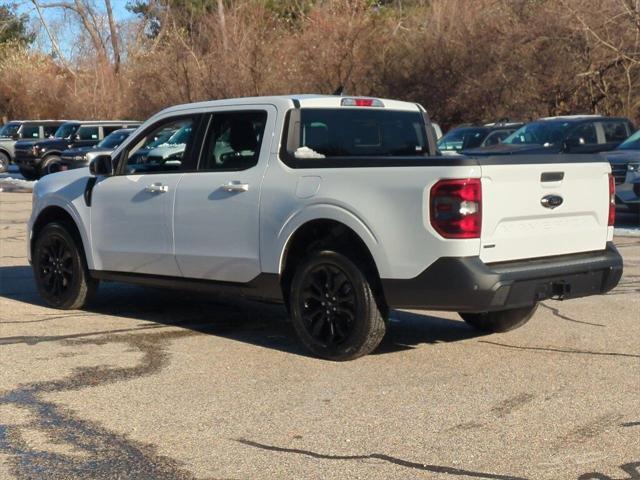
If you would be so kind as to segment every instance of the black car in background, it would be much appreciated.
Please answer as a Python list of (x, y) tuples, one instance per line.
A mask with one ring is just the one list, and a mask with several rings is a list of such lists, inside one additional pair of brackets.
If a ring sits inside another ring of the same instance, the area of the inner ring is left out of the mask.
[(140, 122), (134, 121), (68, 121), (61, 125), (55, 133), (52, 139), (31, 141), (22, 140), (16, 143), (15, 150), (15, 162), (18, 166), (22, 175), (27, 179), (32, 180), (61, 169), (61, 155), (64, 150), (80, 147), (94, 146), (112, 132), (119, 129), (139, 126)]
[(628, 119), (620, 117), (606, 117), (598, 115), (576, 115), (571, 116), (547, 117), (528, 123), (503, 140), (499, 145), (488, 146), (472, 149), (465, 149), (463, 153), (473, 155), (491, 155), (525, 153), (531, 154), (558, 153), (595, 153), (613, 150), (630, 136), (635, 129), (633, 125)]
[(60, 158), (60, 170), (74, 169), (88, 166), (92, 157), (98, 154), (107, 154), (113, 152), (131, 133), (135, 131), (135, 127), (115, 130), (94, 146), (87, 146), (74, 148), (63, 151)]
[(50, 138), (64, 121), (58, 120), (14, 120), (7, 123), (0, 128), (0, 173), (7, 171), (9, 164), (14, 160), (14, 151), (15, 145), (19, 140), (26, 139), (34, 140), (39, 139)]
[(463, 150), (494, 145), (498, 144), (522, 126), (523, 122), (518, 122), (500, 121), (502, 122), (491, 123), (483, 125), (465, 125), (454, 128), (438, 140), (437, 144), (439, 151), (445, 155), (458, 154)]
[(640, 222), (640, 129), (615, 149), (605, 154), (607, 159), (610, 163), (616, 186), (616, 205), (624, 205), (630, 210), (637, 213), (639, 222)]

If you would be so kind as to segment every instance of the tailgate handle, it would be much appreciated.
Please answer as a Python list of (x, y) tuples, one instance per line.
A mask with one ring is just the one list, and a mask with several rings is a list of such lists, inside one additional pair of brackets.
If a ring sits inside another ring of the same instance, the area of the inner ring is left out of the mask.
[(541, 175), (541, 182), (553, 182), (562, 181), (564, 177), (564, 172), (543, 172)]

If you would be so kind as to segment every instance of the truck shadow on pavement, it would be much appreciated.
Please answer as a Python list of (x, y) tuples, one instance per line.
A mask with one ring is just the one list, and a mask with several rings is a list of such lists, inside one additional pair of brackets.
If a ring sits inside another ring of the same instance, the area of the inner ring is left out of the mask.
[[(217, 295), (149, 288), (115, 283), (102, 283), (94, 300), (83, 311), (59, 311), (61, 315), (45, 314), (35, 315), (28, 319), (3, 319), (0, 323), (13, 323), (17, 324), (43, 322), (62, 317), (103, 316), (127, 318), (138, 321), (183, 328), (204, 334), (223, 337), (263, 347), (303, 356), (308, 356), (304, 348), (300, 345), (288, 320), (286, 310), (281, 306), (250, 301), (238, 296)], [(399, 311), (391, 311), (387, 336), (373, 355), (387, 354), (414, 348), (421, 344), (430, 344), (460, 341), (483, 335), (460, 321), (422, 314)], [(27, 266), (0, 267), (0, 297), (38, 306), (45, 306), (35, 288), (31, 267)], [(0, 338), (0, 344), (23, 343), (31, 344), (104, 334), (154, 328), (146, 323), (129, 329), (76, 334), (54, 335), (37, 337), (25, 336)]]

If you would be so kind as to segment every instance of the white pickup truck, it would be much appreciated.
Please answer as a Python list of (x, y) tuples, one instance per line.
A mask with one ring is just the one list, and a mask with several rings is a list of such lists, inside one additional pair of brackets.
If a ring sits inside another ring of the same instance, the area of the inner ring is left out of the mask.
[[(81, 309), (102, 281), (118, 281), (173, 288), (233, 292), (254, 298), (285, 303), (300, 341), (315, 355), (334, 360), (352, 359), (373, 351), (384, 336), (389, 308), (414, 308), (455, 311), (472, 326), (488, 332), (508, 331), (528, 321), (540, 300), (602, 294), (614, 288), (622, 275), (622, 259), (613, 245), (614, 185), (608, 162), (598, 156), (526, 155), (474, 158), (439, 156), (427, 113), (420, 105), (386, 99), (301, 95), (223, 100), (169, 107), (149, 119), (113, 153), (96, 157), (88, 168), (49, 175), (35, 185), (28, 248), (39, 292), (51, 307)], [(189, 131), (181, 148), (168, 158), (137, 154), (172, 132)]]

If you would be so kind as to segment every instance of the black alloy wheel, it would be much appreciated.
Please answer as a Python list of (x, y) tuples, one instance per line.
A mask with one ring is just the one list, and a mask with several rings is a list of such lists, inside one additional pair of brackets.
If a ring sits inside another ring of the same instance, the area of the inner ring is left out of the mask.
[(320, 357), (332, 360), (350, 360), (370, 353), (379, 345), (386, 331), (385, 317), (383, 313), (387, 310), (381, 307), (374, 294), (367, 276), (359, 266), (343, 254), (328, 250), (311, 252), (296, 269), (288, 298), (292, 323), (301, 342), (314, 354)]
[(67, 309), (77, 309), (82, 307), (96, 290), (98, 282), (89, 276), (81, 249), (76, 241), (63, 224), (53, 223), (44, 227), (36, 239), (33, 255), (33, 270), (39, 292), (48, 305), (56, 308)]
[(302, 283), (302, 294), (299, 298), (302, 303), (300, 307), (307, 332), (314, 340), (325, 346), (343, 344), (349, 336), (355, 323), (356, 307), (356, 299), (352, 284), (343, 271), (331, 264), (320, 264), (308, 272)]

